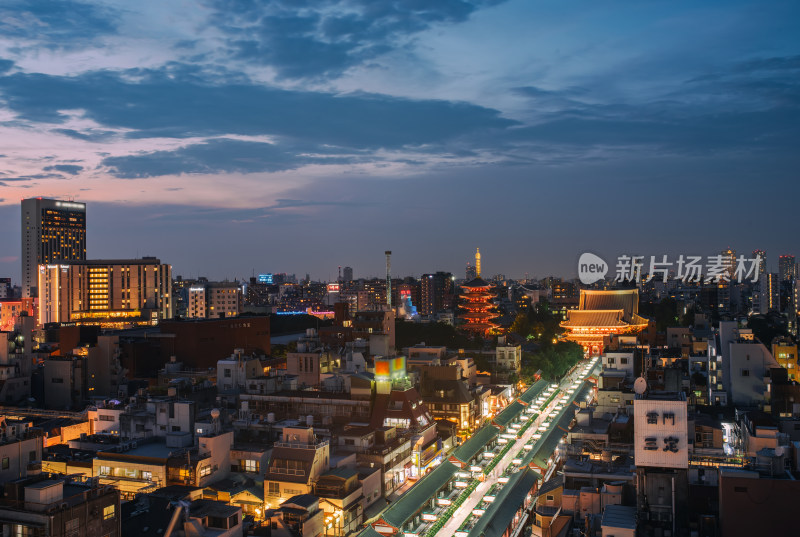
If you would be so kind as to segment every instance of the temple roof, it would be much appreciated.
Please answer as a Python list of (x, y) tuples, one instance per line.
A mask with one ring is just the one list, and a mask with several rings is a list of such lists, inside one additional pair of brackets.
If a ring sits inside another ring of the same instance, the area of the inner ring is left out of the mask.
[(564, 327), (619, 327), (629, 325), (622, 318), (623, 310), (567, 310), (567, 320), (560, 324)]
[(491, 284), (479, 277), (474, 279), (461, 285), (463, 287), (468, 288), (491, 287)]
[(623, 318), (628, 319), (633, 315), (638, 313), (638, 306), (639, 298), (637, 289), (628, 289), (624, 290), (613, 290), (609, 291), (589, 290), (581, 290), (578, 310), (616, 310), (621, 309), (624, 313)]

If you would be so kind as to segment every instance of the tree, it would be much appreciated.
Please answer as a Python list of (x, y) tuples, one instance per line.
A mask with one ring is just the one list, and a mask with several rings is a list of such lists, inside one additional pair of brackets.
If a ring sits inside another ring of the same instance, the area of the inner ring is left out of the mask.
[(516, 317), (513, 323), (510, 328), (510, 331), (526, 339), (531, 333), (531, 323), (527, 313), (520, 312)]

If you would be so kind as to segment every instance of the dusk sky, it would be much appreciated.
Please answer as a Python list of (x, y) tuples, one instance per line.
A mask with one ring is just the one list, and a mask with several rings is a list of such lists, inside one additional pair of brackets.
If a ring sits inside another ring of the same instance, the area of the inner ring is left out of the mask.
[(711, 254), (729, 246), (744, 254), (761, 247), (769, 253), (769, 269), (777, 270), (777, 254), (799, 254), (797, 208), (800, 199), (800, 1), (745, 1), (337, 0), (126, 0), (82, 1), (2, 0), (0, 8), (0, 276), (20, 277), (20, 198), (41, 196), (87, 202), (88, 258), (161, 257), (178, 275), (234, 279), (264, 272), (310, 273), (314, 279), (334, 279), (339, 265), (353, 267), (356, 277), (382, 274), (385, 249), (393, 250), (393, 274), (405, 276), (446, 269), (461, 276), (476, 247), (482, 248), (484, 274), (575, 276), (577, 256), (588, 249), (608, 259), (622, 252), (645, 254)]

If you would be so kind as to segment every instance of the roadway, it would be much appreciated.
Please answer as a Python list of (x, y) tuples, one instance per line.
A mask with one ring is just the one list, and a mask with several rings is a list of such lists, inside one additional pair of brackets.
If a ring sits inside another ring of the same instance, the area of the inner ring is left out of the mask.
[[(529, 426), (522, 436), (514, 442), (513, 446), (466, 500), (453, 514), (453, 515), (436, 534), (449, 537), (454, 536), (459, 529), (472, 514), (473, 509), (482, 502), (485, 495), (495, 484), (499, 483), (499, 478), (513, 465), (512, 461), (517, 458), (518, 454), (532, 439), (535, 434), (544, 435), (556, 426), (557, 420), (552, 420), (546, 431), (538, 431), (539, 426), (552, 415), (553, 411), (560, 401), (568, 398), (570, 390), (574, 390), (575, 383), (580, 383), (590, 376), (596, 367), (596, 365), (580, 363), (571, 374), (564, 378), (557, 389), (557, 394), (544, 410), (538, 413), (533, 424)], [(533, 443), (532, 449), (536, 449), (537, 438)], [(523, 410), (523, 416), (527, 415)], [(559, 414), (561, 409), (555, 413)]]

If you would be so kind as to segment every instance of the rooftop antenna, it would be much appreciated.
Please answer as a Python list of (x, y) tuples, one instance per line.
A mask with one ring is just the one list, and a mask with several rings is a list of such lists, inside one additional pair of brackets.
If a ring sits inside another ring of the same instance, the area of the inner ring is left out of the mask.
[(342, 267), (340, 266), (338, 266), (338, 277), (337, 281), (340, 282), (342, 281), (342, 275), (341, 271)]
[(392, 306), (391, 293), (391, 262), (390, 260), (392, 251), (385, 251), (386, 259), (386, 284), (387, 304), (390, 311)]

